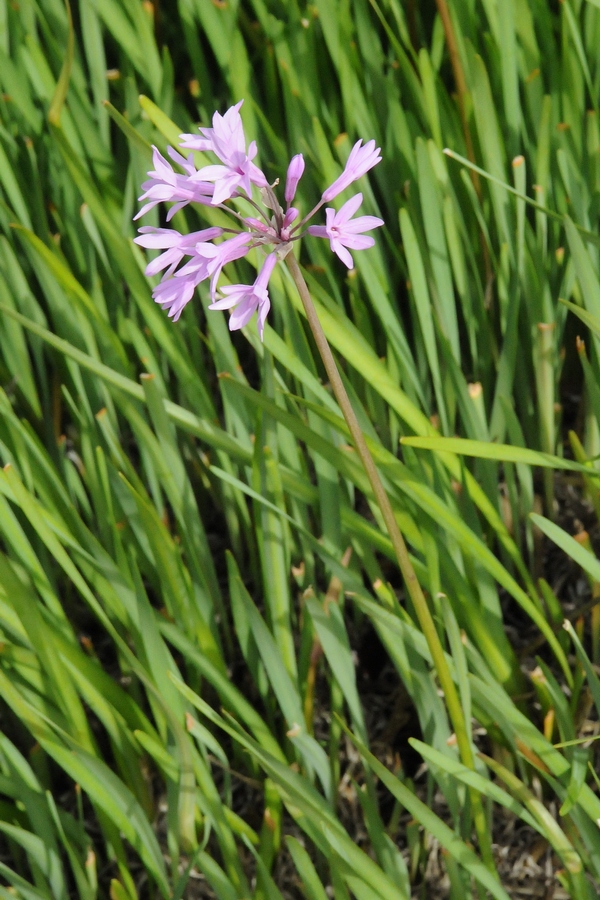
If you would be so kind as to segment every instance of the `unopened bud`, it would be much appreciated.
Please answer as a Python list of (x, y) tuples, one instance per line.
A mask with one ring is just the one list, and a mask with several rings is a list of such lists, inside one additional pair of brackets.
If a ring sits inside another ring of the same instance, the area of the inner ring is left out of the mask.
[(285, 191), (285, 198), (287, 205), (291, 204), (295, 196), (298, 183), (304, 171), (305, 165), (302, 154), (297, 154), (291, 160), (288, 168)]
[(250, 217), (246, 217), (244, 221), (248, 226), (254, 230), (258, 231), (263, 234), (269, 233), (272, 229), (267, 224), (256, 218)]
[(299, 215), (299, 211), (294, 207), (290, 207), (286, 212), (284, 216), (283, 223), (283, 227), (288, 227), (296, 220)]

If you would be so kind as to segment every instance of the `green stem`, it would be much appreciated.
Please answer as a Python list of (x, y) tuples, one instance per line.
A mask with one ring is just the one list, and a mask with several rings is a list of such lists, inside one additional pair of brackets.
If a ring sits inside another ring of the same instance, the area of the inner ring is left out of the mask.
[[(305, 281), (293, 252), (291, 250), (285, 259), (302, 301), (307, 318), (335, 396), (349, 429), (352, 439), (368, 478), (388, 531), (406, 587), (414, 607), (422, 631), (426, 639), (444, 696), (463, 764), (475, 771), (475, 765), (471, 741), (456, 688), (429, 608), (408, 553), (407, 547), (394, 515), (392, 508), (343, 383)], [(483, 859), (491, 870), (495, 871), (491, 847), (491, 841), (485, 814), (479, 793), (471, 789), (470, 794), (475, 826)]]

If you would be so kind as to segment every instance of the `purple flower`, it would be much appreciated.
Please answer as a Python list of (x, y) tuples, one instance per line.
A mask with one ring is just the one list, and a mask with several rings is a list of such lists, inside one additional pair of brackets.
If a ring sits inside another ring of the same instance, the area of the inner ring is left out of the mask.
[[(143, 246), (157, 248), (166, 248), (166, 252), (150, 263), (145, 272), (150, 276), (165, 268), (167, 269), (161, 281), (153, 290), (153, 299), (165, 309), (169, 309), (168, 315), (177, 321), (187, 303), (191, 300), (198, 285), (207, 278), (211, 278), (211, 297), (215, 298), (218, 279), (225, 264), (242, 257), (248, 252), (248, 245), (252, 239), (252, 234), (245, 232), (237, 235), (216, 245), (211, 240), (221, 234), (223, 229), (214, 227), (184, 237), (174, 230), (143, 228), (141, 236), (134, 240)], [(185, 255), (191, 257), (185, 264), (175, 271)]]
[(255, 281), (252, 286), (238, 284), (224, 287), (220, 290), (225, 297), (210, 304), (209, 309), (214, 310), (230, 309), (236, 307), (229, 320), (229, 330), (236, 330), (245, 326), (257, 310), (258, 314), (258, 331), (262, 341), (265, 321), (270, 308), (270, 301), (267, 288), (269, 279), (277, 261), (277, 254), (273, 252), (267, 256)]
[(380, 218), (372, 216), (363, 216), (353, 220), (351, 218), (361, 205), (363, 197), (362, 193), (358, 193), (348, 200), (337, 213), (331, 208), (326, 208), (326, 226), (309, 226), (308, 231), (311, 235), (330, 239), (330, 248), (350, 270), (354, 267), (353, 258), (346, 248), (354, 250), (366, 249), (374, 245), (374, 239), (363, 235), (363, 232), (385, 224)]
[[(257, 155), (256, 142), (247, 147), (240, 111), (242, 100), (222, 115), (214, 113), (211, 128), (200, 128), (198, 135), (184, 134), (180, 136), (180, 147), (214, 154), (219, 162), (196, 169), (192, 155), (187, 158), (171, 147), (168, 151), (171, 163), (154, 147), (153, 166), (140, 198), (144, 204), (136, 220), (162, 202), (172, 203), (166, 216), (168, 222), (179, 209), (190, 203), (219, 206), (234, 217), (234, 227), (212, 227), (186, 235), (169, 228), (141, 227), (135, 242), (146, 249), (163, 251), (145, 267), (148, 277), (162, 273), (161, 282), (153, 289), (153, 298), (176, 321), (202, 281), (210, 280), (211, 310), (232, 309), (229, 325), (231, 330), (243, 328), (257, 312), (259, 332), (262, 340), (266, 317), (270, 307), (268, 283), (276, 262), (285, 258), (295, 242), (308, 234), (329, 239), (331, 250), (351, 269), (354, 265), (350, 251), (373, 246), (375, 240), (363, 233), (384, 223), (372, 215), (351, 220), (362, 201), (362, 194), (355, 195), (337, 213), (331, 207), (326, 209), (326, 225), (305, 227), (318, 210), (380, 161), (380, 150), (372, 139), (363, 147), (361, 139), (354, 145), (342, 174), (323, 194), (318, 204), (304, 217), (292, 204), (306, 164), (301, 154), (296, 154), (289, 163), (284, 192), (285, 212), (279, 201), (275, 189), (279, 181), (269, 185), (263, 172), (252, 161)], [(252, 249), (269, 245), (270, 250), (253, 285), (228, 285), (217, 295), (219, 277), (225, 265), (243, 257)], [(225, 205), (228, 199), (242, 197), (245, 193), (258, 215), (244, 217), (240, 212)], [(252, 196), (253, 186), (260, 188), (260, 200)]]
[(140, 236), (134, 239), (134, 242), (148, 249), (162, 249), (166, 250), (146, 267), (145, 273), (148, 278), (167, 268), (165, 277), (170, 276), (182, 260), (185, 255), (193, 255), (198, 245), (222, 235), (224, 229), (217, 227), (211, 227), (198, 232), (193, 232), (184, 236), (174, 229), (157, 228), (150, 226), (144, 226), (139, 229)]
[(294, 199), (296, 192), (298, 183), (304, 171), (305, 165), (302, 154), (297, 154), (291, 160), (288, 168), (286, 181), (285, 192), (284, 196), (288, 207)]
[(218, 279), (224, 266), (228, 263), (244, 257), (248, 252), (248, 245), (254, 236), (250, 233), (244, 231), (217, 245), (213, 243), (202, 243), (195, 246), (192, 257), (179, 271), (175, 273), (175, 277), (179, 277), (187, 279), (194, 278), (196, 285), (207, 278), (211, 278), (210, 288), (211, 294), (211, 299), (215, 300)]
[(231, 198), (237, 189), (241, 188), (251, 197), (252, 183), (260, 187), (266, 187), (268, 182), (264, 174), (251, 160), (257, 155), (256, 141), (252, 141), (246, 153), (246, 141), (239, 109), (244, 101), (240, 101), (222, 116), (216, 112), (213, 117), (213, 128), (199, 128), (203, 137), (189, 134), (182, 135), (181, 147), (202, 151), (212, 151), (224, 165), (213, 165), (204, 167), (198, 171), (198, 177), (207, 182), (214, 182), (213, 205), (218, 205)]
[(199, 128), (200, 132), (204, 137), (200, 138), (196, 135), (188, 134), (180, 135), (186, 140), (180, 144), (195, 150), (214, 152), (222, 161), (232, 149), (245, 153), (245, 138), (239, 110), (243, 103), (243, 99), (227, 111), (223, 116), (216, 111), (213, 116), (213, 128)]
[(163, 310), (168, 310), (168, 315), (176, 322), (187, 304), (192, 298), (198, 283), (201, 279), (174, 277), (170, 277), (162, 280), (154, 289), (152, 296), (156, 303), (160, 304)]
[(193, 165), (177, 152), (169, 148), (169, 153), (173, 159), (186, 169), (186, 175), (177, 174), (171, 165), (161, 154), (156, 147), (153, 147), (153, 156), (154, 170), (148, 172), (150, 179), (142, 184), (143, 193), (139, 198), (140, 201), (149, 200), (134, 218), (134, 222), (159, 203), (175, 201), (175, 206), (170, 209), (167, 215), (167, 222), (180, 209), (192, 201), (206, 205), (210, 205), (213, 201), (214, 185), (208, 181), (198, 179), (198, 172)]
[(363, 148), (361, 139), (353, 147), (343, 172), (323, 194), (321, 199), (325, 202), (329, 202), (339, 194), (347, 187), (367, 172), (381, 160), (380, 148), (375, 148), (375, 140), (370, 140)]

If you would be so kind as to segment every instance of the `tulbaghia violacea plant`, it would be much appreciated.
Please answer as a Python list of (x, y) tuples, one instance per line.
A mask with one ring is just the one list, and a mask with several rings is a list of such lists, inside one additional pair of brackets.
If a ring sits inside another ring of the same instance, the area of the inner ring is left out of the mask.
[[(154, 167), (143, 186), (144, 192), (140, 198), (144, 205), (136, 217), (138, 219), (159, 203), (171, 202), (166, 221), (190, 202), (216, 207), (231, 213), (232, 228), (210, 228), (184, 235), (171, 228), (141, 227), (136, 242), (147, 249), (160, 249), (165, 251), (149, 264), (146, 271), (148, 276), (164, 271), (162, 279), (153, 292), (154, 298), (176, 322), (202, 280), (210, 279), (211, 310), (233, 309), (229, 324), (231, 330), (243, 328), (257, 312), (259, 333), (262, 339), (269, 306), (268, 281), (275, 265), (288, 254), (295, 241), (308, 234), (329, 239), (331, 249), (350, 270), (355, 265), (349, 250), (367, 249), (375, 240), (363, 233), (384, 224), (375, 216), (352, 218), (363, 201), (360, 192), (344, 204), (337, 213), (333, 208), (326, 208), (326, 224), (305, 227), (318, 210), (380, 161), (380, 152), (373, 139), (365, 145), (359, 140), (352, 150), (343, 173), (323, 194), (319, 203), (303, 219), (292, 204), (304, 169), (304, 160), (301, 154), (294, 155), (289, 165), (285, 185), (285, 211), (278, 202), (273, 185), (269, 185), (263, 172), (252, 161), (258, 152), (254, 141), (247, 147), (240, 113), (241, 101), (222, 115), (215, 113), (212, 128), (200, 128), (200, 135), (181, 134), (180, 147), (186, 150), (212, 152), (220, 163), (196, 169), (190, 157), (186, 158), (171, 147), (168, 152), (171, 159), (183, 172), (177, 172), (155, 147), (153, 158)], [(253, 285), (231, 285), (218, 292), (218, 279), (225, 264), (244, 256), (256, 247), (270, 249)], [(244, 197), (256, 212), (256, 216), (244, 216), (226, 203)]]
[[(258, 152), (254, 141), (247, 149), (240, 113), (241, 101), (222, 116), (215, 112), (212, 128), (200, 128), (200, 135), (182, 135), (181, 148), (214, 153), (221, 163), (198, 168), (171, 147), (168, 155), (186, 174), (179, 174), (155, 148), (154, 165), (140, 200), (146, 202), (136, 219), (161, 202), (173, 202), (166, 219), (191, 202), (230, 211), (236, 228), (209, 228), (185, 236), (172, 229), (142, 227), (137, 241), (141, 246), (165, 251), (146, 268), (149, 276), (165, 271), (152, 296), (176, 321), (201, 282), (210, 278), (211, 309), (233, 309), (229, 322), (230, 330), (244, 327), (257, 311), (261, 340), (270, 303), (267, 284), (277, 262), (284, 259), (299, 293), (308, 321), (332, 387), (387, 528), (407, 590), (411, 598), (439, 678), (463, 763), (473, 770), (475, 766), (471, 742), (462, 709), (438, 633), (391, 506), (346, 391), (293, 250), (293, 243), (306, 234), (329, 239), (331, 249), (349, 269), (354, 266), (350, 250), (367, 249), (375, 240), (363, 233), (383, 224), (381, 219), (370, 216), (353, 218), (363, 199), (359, 192), (337, 210), (326, 208), (326, 225), (305, 225), (321, 209), (382, 159), (373, 139), (363, 146), (361, 139), (354, 145), (342, 174), (325, 190), (316, 206), (304, 218), (292, 204), (305, 167), (301, 153), (293, 157), (289, 165), (284, 192), (285, 212), (263, 173), (252, 161)], [(257, 247), (270, 248), (253, 285), (227, 285), (218, 295), (218, 280), (223, 267)], [(471, 796), (475, 823), (484, 859), (493, 866), (489, 837), (480, 795), (473, 788)], [(230, 200), (245, 198), (258, 216), (244, 217), (238, 210), (224, 205)], [(261, 203), (253, 198), (253, 186), (260, 193)]]

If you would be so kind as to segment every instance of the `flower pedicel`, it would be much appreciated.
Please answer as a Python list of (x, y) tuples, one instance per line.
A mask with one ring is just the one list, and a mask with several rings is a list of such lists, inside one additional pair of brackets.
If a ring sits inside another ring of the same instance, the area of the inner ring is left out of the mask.
[[(209, 310), (234, 309), (228, 324), (231, 330), (242, 328), (257, 311), (260, 338), (270, 306), (268, 282), (276, 262), (287, 255), (294, 241), (308, 234), (329, 239), (331, 249), (350, 270), (354, 264), (349, 249), (358, 250), (373, 246), (375, 240), (363, 233), (384, 224), (382, 220), (371, 215), (352, 219), (362, 201), (362, 193), (356, 194), (337, 211), (326, 208), (326, 225), (304, 227), (317, 211), (380, 161), (380, 150), (372, 139), (363, 147), (361, 139), (354, 145), (343, 172), (323, 194), (320, 201), (309, 214), (299, 221), (299, 211), (291, 205), (305, 166), (302, 154), (293, 156), (288, 168), (285, 189), (286, 211), (282, 209), (264, 174), (253, 162), (258, 150), (254, 141), (247, 147), (239, 110), (243, 100), (221, 115), (215, 112), (212, 128), (200, 128), (200, 135), (182, 134), (180, 146), (186, 149), (212, 152), (220, 162), (197, 169), (192, 162), (170, 147), (169, 157), (184, 171), (181, 175), (154, 147), (153, 166), (139, 202), (145, 202), (136, 220), (162, 201), (174, 203), (167, 215), (167, 222), (180, 209), (192, 202), (217, 207), (231, 213), (238, 227), (226, 228), (215, 227), (185, 235), (171, 228), (140, 227), (136, 243), (148, 249), (164, 250), (145, 270), (148, 277), (164, 270), (161, 282), (154, 288), (153, 297), (176, 322), (202, 280), (210, 279), (211, 302)], [(224, 265), (242, 257), (255, 247), (270, 245), (273, 249), (267, 256), (253, 285), (230, 285), (217, 293), (218, 280)], [(225, 204), (228, 200), (246, 197), (261, 218), (245, 217)], [(261, 191), (262, 205), (252, 198), (253, 184)]]

